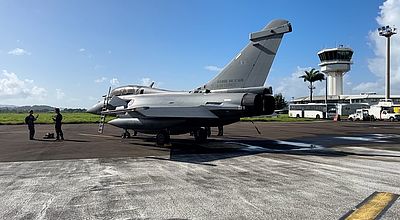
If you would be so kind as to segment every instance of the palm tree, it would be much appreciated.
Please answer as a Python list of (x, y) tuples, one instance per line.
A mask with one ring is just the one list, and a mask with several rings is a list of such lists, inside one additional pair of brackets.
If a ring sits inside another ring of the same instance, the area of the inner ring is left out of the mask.
[(314, 68), (313, 68), (309, 71), (303, 71), (306, 73), (298, 78), (304, 78), (304, 82), (308, 81), (311, 84), (307, 87), (310, 89), (310, 102), (312, 102), (312, 99), (313, 89), (315, 89), (315, 87), (313, 85), (314, 82), (319, 81), (325, 80), (325, 75)]

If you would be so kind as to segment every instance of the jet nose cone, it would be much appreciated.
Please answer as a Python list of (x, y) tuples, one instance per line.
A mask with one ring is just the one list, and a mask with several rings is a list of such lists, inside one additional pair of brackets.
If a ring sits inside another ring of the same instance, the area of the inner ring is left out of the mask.
[(102, 109), (102, 103), (98, 102), (100, 103), (95, 104), (95, 105), (88, 109), (87, 110), (88, 113), (96, 114), (100, 114)]

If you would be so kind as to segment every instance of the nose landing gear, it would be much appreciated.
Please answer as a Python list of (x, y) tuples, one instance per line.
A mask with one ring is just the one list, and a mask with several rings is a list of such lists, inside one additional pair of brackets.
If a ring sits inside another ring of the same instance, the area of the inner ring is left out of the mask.
[[(131, 136), (130, 132), (126, 129), (124, 129), (124, 131), (121, 136), (123, 139), (130, 138)], [(133, 136), (137, 136), (137, 131), (133, 131)]]
[(131, 135), (127, 129), (126, 128), (122, 134), (122, 138), (124, 139), (132, 137), (131, 136)]

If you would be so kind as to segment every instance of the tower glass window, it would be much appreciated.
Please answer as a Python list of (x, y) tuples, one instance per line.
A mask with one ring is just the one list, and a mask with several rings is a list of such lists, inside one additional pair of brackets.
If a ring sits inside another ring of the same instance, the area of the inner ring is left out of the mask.
[(350, 62), (354, 51), (348, 50), (338, 49), (340, 50), (331, 50), (325, 51), (319, 54), (318, 54), (320, 61), (324, 62), (327, 61), (346, 61)]

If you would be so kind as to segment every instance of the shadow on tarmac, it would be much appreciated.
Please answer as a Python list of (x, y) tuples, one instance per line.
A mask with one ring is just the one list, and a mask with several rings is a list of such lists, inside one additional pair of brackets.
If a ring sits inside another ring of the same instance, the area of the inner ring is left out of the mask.
[(52, 139), (34, 139), (34, 141), (47, 142), (73, 142), (84, 143), (91, 142), (86, 140), (70, 139), (60, 140)]
[[(214, 164), (210, 164), (210, 162), (218, 160), (264, 153), (287, 155), (304, 155), (329, 157), (361, 156), (366, 157), (377, 157), (398, 158), (400, 156), (387, 154), (362, 153), (348, 152), (312, 144), (301, 142), (298, 140), (287, 140), (283, 141), (273, 140), (248, 140), (250, 139), (222, 140), (210, 139), (207, 143), (201, 144), (196, 143), (192, 140), (181, 140), (172, 140), (172, 145), (170, 148), (170, 157), (169, 159), (158, 157), (145, 157), (147, 158), (197, 164), (212, 166), (217, 166)], [(152, 141), (154, 144), (154, 140), (149, 138), (147, 141)]]

